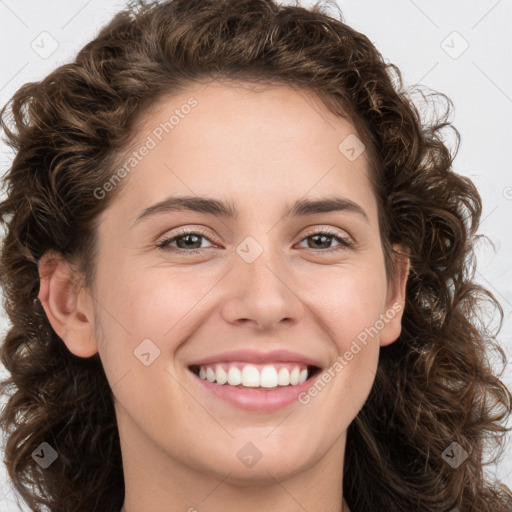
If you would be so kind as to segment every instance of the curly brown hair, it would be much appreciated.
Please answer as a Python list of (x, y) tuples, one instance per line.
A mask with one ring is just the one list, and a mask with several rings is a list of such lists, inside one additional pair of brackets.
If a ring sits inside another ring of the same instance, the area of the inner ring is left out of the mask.
[[(319, 3), (311, 8), (278, 5), (272, 0), (175, 0), (153, 2), (131, 1), (80, 51), (73, 62), (60, 66), (41, 81), (24, 84), (1, 110), (1, 125), (16, 155), (5, 178), (7, 196), (0, 204), (0, 219), (7, 229), (0, 260), (0, 282), (4, 292), (4, 306), (11, 324), (3, 339), (0, 358), (11, 376), (0, 385), (8, 400), (0, 418), (6, 433), (5, 460), (13, 485), (32, 510), (39, 512), (44, 505), (53, 512), (119, 511), (124, 501), (123, 467), (112, 394), (98, 354), (86, 359), (72, 354), (52, 328), (38, 297), (40, 279), (37, 263), (49, 249), (62, 254), (84, 277), (84, 287), (94, 286), (97, 218), (116, 198), (123, 184), (98, 202), (93, 192), (108, 180), (134, 135), (138, 117), (161, 97), (183, 91), (189, 85), (204, 78), (221, 77), (256, 83), (278, 82), (314, 91), (334, 114), (351, 119), (372, 155), (372, 173), (379, 210), (379, 228), (389, 276), (393, 269), (391, 264), (395, 242), (408, 249), (411, 263), (401, 335), (395, 342), (381, 349), (375, 381), (369, 397), (348, 430), (343, 482), (343, 494), (352, 512), (446, 511), (456, 507), (466, 512), (510, 512), (511, 489), (488, 482), (483, 472), (484, 460), (488, 442), (501, 446), (505, 420), (511, 412), (511, 394), (487, 361), (490, 350), (506, 356), (482, 318), (483, 306), (492, 305), (503, 321), (503, 310), (492, 293), (475, 282), (474, 245), (482, 210), (481, 197), (471, 180), (451, 170), (461, 136), (449, 121), (451, 100), (441, 93), (430, 94), (448, 101), (445, 113), (428, 123), (422, 118), (396, 66), (386, 62), (368, 38), (325, 12)], [(30, 455), (45, 440), (58, 450), (59, 459), (43, 472)], [(454, 441), (469, 453), (466, 461), (455, 470), (443, 458), (443, 452)], [(456, 135), (457, 147), (452, 153), (443, 142), (440, 130), (450, 127)]]

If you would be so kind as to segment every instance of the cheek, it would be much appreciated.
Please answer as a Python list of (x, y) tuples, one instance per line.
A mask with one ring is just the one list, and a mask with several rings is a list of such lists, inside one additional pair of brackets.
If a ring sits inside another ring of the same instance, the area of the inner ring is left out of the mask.
[(101, 315), (111, 329), (118, 332), (132, 344), (145, 338), (151, 338), (158, 344), (166, 343), (168, 339), (175, 338), (175, 333), (186, 317), (188, 321), (199, 313), (194, 308), (200, 307), (200, 301), (207, 293), (211, 286), (202, 273), (199, 278), (196, 270), (194, 278), (192, 269), (182, 269), (174, 271), (164, 268), (147, 271), (141, 270), (120, 270), (113, 274), (110, 283), (105, 283), (101, 292), (107, 314)]
[(167, 385), (172, 378), (165, 370), (173, 373), (174, 353), (199, 327), (209, 313), (205, 309), (205, 298), (212, 286), (219, 278), (211, 280), (202, 274), (194, 273), (192, 268), (175, 270), (160, 268), (147, 271), (128, 269), (120, 262), (119, 266), (102, 273), (109, 278), (101, 281), (102, 285), (98, 291), (98, 299), (101, 304), (98, 308), (97, 315), (99, 353), (108, 379), (112, 388), (123, 379), (123, 386), (116, 387), (118, 391), (127, 385), (127, 381), (138, 382), (140, 387), (148, 392), (155, 389), (162, 389), (162, 385)]
[[(140, 418), (148, 432), (157, 428), (162, 417), (167, 417), (171, 412), (170, 404), (183, 400), (183, 391), (176, 383), (173, 368), (173, 355), (178, 345), (190, 335), (191, 323), (189, 319), (194, 320), (194, 304), (197, 308), (198, 299), (187, 284), (176, 278), (167, 284), (162, 278), (166, 271), (139, 273), (129, 280), (120, 276), (133, 276), (131, 272), (120, 270), (116, 274), (112, 273), (110, 282), (104, 282), (99, 294), (101, 305), (98, 320), (100, 327), (99, 352), (108, 381), (118, 404), (133, 417)], [(163, 413), (162, 408), (169, 412)]]
[(327, 331), (325, 334), (337, 343), (339, 351), (345, 350), (348, 344), (366, 329), (374, 325), (379, 318), (385, 303), (387, 289), (385, 275), (380, 273), (378, 264), (362, 266), (357, 263), (343, 268), (331, 269), (323, 274), (319, 273), (304, 281), (299, 296), (304, 297), (309, 309), (313, 312)]

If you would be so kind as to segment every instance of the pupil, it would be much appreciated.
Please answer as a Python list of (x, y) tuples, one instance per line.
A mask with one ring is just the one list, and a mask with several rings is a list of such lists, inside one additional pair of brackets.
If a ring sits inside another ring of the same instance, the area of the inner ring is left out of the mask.
[[(313, 237), (311, 238), (315, 239), (315, 244), (318, 239), (323, 239), (325, 244), (326, 239), (327, 240), (331, 238), (330, 237), (325, 235), (313, 235)], [(320, 243), (322, 243), (321, 241)]]
[[(198, 236), (193, 234), (189, 234), (187, 235), (186, 235), (180, 239), (178, 239), (178, 246), (179, 244), (179, 240), (183, 240), (185, 244), (186, 247), (190, 247), (191, 244), (197, 243)], [(196, 241), (190, 241), (190, 238), (196, 238)]]

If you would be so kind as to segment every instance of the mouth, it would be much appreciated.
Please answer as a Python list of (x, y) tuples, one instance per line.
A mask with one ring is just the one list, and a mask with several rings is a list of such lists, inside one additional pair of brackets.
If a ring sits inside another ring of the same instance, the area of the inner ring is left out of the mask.
[(217, 363), (193, 364), (188, 367), (193, 384), (200, 393), (204, 393), (208, 396), (206, 404), (212, 399), (244, 411), (250, 411), (258, 414), (274, 412), (298, 404), (303, 404), (301, 396), (307, 393), (309, 388), (313, 387), (321, 372), (321, 367), (296, 362), (292, 363), (256, 364), (236, 361)]
[(232, 388), (269, 391), (300, 386), (304, 383), (313, 379), (322, 371), (318, 366), (292, 362), (286, 363), (281, 362), (272, 364), (255, 364), (237, 361), (200, 365), (191, 365), (187, 368), (198, 378), (214, 385)]
[(199, 393), (205, 395), (205, 402), (214, 407), (223, 405), (257, 413), (271, 413), (298, 404), (302, 407), (304, 403), (301, 399), (315, 384), (321, 374), (323, 366), (320, 359), (314, 359), (307, 355), (282, 349), (276, 349), (264, 352), (247, 349), (238, 349), (214, 355), (206, 356), (200, 360), (191, 361), (187, 366), (192, 385)]

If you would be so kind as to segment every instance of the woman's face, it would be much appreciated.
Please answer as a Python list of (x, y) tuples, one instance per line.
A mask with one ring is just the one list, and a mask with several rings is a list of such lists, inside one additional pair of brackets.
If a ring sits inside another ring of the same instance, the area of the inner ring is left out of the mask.
[[(132, 153), (127, 157), (121, 193), (100, 218), (97, 277), (95, 282), (93, 336), (116, 400), (116, 411), (125, 461), (137, 468), (182, 469), (240, 482), (278, 479), (317, 468), (339, 470), (344, 455), (345, 431), (367, 399), (375, 376), (380, 346), (393, 342), (399, 336), (405, 279), (401, 277), (387, 284), (378, 227), (377, 206), (369, 181), (366, 154), (351, 123), (330, 113), (313, 95), (283, 86), (257, 90), (216, 83), (198, 84), (179, 96), (158, 103), (144, 118)], [(309, 365), (330, 372), (330, 380), (318, 372), (302, 384), (275, 387), (289, 372), (294, 383)], [(198, 208), (166, 208), (164, 202), (187, 196)], [(194, 374), (201, 364), (210, 379), (220, 364), (219, 379), (231, 378), (224, 386)], [(341, 201), (309, 207), (306, 203), (337, 198)]]

